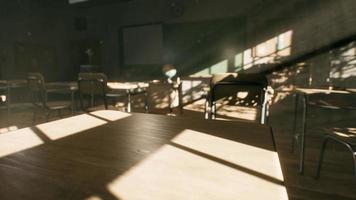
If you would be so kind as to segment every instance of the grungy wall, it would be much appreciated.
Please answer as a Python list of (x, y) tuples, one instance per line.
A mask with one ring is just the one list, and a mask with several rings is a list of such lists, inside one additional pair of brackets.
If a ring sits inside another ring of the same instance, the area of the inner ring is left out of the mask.
[[(43, 72), (47, 80), (75, 80), (80, 64), (89, 64), (82, 60), (83, 48), (90, 46), (97, 50), (94, 64), (100, 65), (101, 70), (108, 75), (110, 79), (151, 79), (160, 76), (160, 66), (152, 66), (152, 71), (148, 66), (144, 71), (136, 67), (132, 74), (129, 67), (122, 65), (119, 32), (120, 28), (125, 26), (152, 23), (161, 23), (170, 30), (175, 30), (170, 35), (177, 36), (177, 41), (186, 39), (183, 48), (170, 40), (165, 42), (165, 48), (178, 53), (172, 61), (179, 66), (181, 75), (189, 75), (221, 60), (227, 59), (229, 64), (229, 70), (234, 70), (234, 55), (259, 44), (279, 34), (289, 30), (293, 31), (292, 54), (284, 59), (289, 59), (355, 33), (356, 13), (355, 15), (356, 2), (352, 0), (335, 1), (331, 0), (252, 0), (248, 1), (238, 0), (171, 0), (135, 0), (92, 6), (69, 6), (66, 1), (54, 1), (32, 0), (12, 1), (8, 0), (0, 2), (1, 15), (0, 24), (3, 28), (0, 34), (0, 78), (5, 79), (23, 78), (28, 71), (38, 71)], [(330, 72), (328, 62), (320, 58), (309, 71), (323, 77), (328, 77)], [(222, 29), (206, 36), (200, 32), (206, 32), (206, 28), (202, 28), (197, 32), (187, 31), (182, 34), (177, 34), (181, 27), (206, 27), (217, 30), (220, 25)], [(75, 24), (77, 18), (85, 20), (85, 26), (84, 30), (78, 30)], [(197, 45), (203, 37), (206, 42), (202, 45)], [(192, 50), (185, 54), (181, 53), (184, 48)], [(226, 23), (233, 20), (238, 23)], [(216, 23), (216, 27), (210, 25)]]

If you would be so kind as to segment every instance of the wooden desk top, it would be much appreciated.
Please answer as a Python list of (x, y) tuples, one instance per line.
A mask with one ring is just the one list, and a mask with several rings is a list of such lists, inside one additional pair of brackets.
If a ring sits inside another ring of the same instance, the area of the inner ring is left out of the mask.
[(92, 113), (75, 116), (11, 132), (0, 134), (0, 199), (136, 199), (271, 199), (288, 199), (279, 162), (278, 154), (274, 151), (270, 128), (265, 126), (252, 123), (221, 121), (211, 121), (144, 114), (131, 114), (114, 111), (97, 111)]
[(110, 88), (108, 89), (119, 90), (127, 90), (141, 88), (146, 88), (150, 85), (148, 83), (140, 82), (108, 82), (107, 85)]
[(329, 89), (331, 90), (327, 89), (310, 88), (295, 88), (294, 91), (299, 93), (303, 93), (308, 95), (313, 94), (349, 94), (350, 92), (346, 90), (341, 90)]
[(356, 88), (349, 88), (347, 89), (346, 90), (353, 93), (356, 93)]
[[(108, 82), (107, 85), (109, 89), (114, 90), (128, 90), (142, 88), (146, 88), (150, 85), (148, 83), (138, 82)], [(61, 89), (78, 90), (78, 86), (77, 82), (50, 82), (46, 83), (46, 88), (50, 90)]]
[(309, 102), (309, 104), (314, 105), (320, 107), (332, 109), (355, 109), (356, 107), (355, 103), (352, 101), (345, 99), (345, 95), (355, 94), (356, 93), (356, 89), (352, 88), (339, 90), (331, 89), (333, 90), (325, 89), (301, 88), (297, 88), (293, 91), (300, 94), (311, 95), (316, 98)]

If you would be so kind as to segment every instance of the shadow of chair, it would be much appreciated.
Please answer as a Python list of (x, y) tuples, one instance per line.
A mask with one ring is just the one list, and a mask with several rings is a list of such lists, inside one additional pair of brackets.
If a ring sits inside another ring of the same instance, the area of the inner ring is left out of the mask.
[(120, 97), (126, 97), (126, 93), (118, 92), (111, 91), (107, 86), (107, 76), (103, 73), (79, 73), (78, 80), (78, 84), (80, 100), (80, 105), (82, 110), (85, 111), (87, 110), (84, 105), (84, 99), (85, 97), (89, 97), (90, 105), (91, 109), (95, 110), (94, 106), (95, 102), (95, 97), (100, 97), (104, 104), (105, 109), (108, 109), (108, 98), (112, 99), (116, 99)]
[(54, 92), (52, 93), (56, 93), (55, 89), (50, 90), (52, 91), (47, 91), (43, 75), (39, 73), (28, 73), (27, 80), (28, 88), (31, 95), (31, 103), (32, 103), (34, 107), (33, 116), (33, 125), (36, 121), (37, 115), (37, 110), (39, 109), (45, 111), (45, 115), (46, 121), (48, 121), (50, 115), (53, 111), (57, 111), (60, 117), (62, 117), (62, 115), (61, 111), (65, 109), (72, 110), (72, 102), (70, 101), (48, 101), (48, 94)]
[(210, 108), (210, 119), (216, 119), (218, 114), (217, 110), (220, 110), (220, 116), (232, 119), (241, 119), (257, 121), (258, 117), (261, 124), (267, 123), (268, 109), (268, 103), (267, 92), (268, 82), (265, 76), (261, 74), (247, 74), (227, 73), (222, 74), (214, 74), (211, 80), (210, 91), (207, 97), (206, 113), (208, 113), (207, 108)]
[(327, 144), (330, 140), (338, 143), (343, 145), (351, 152), (353, 160), (353, 168), (355, 178), (356, 176), (356, 128), (334, 128), (330, 129), (326, 129), (326, 134), (324, 137), (324, 141), (323, 141), (319, 160), (316, 175), (316, 179), (319, 179), (324, 157), (326, 146)]

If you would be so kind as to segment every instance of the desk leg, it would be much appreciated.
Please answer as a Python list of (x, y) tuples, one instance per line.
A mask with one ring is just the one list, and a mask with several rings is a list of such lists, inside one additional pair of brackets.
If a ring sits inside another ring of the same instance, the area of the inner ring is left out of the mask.
[(295, 144), (296, 143), (298, 138), (298, 134), (296, 133), (297, 125), (298, 109), (299, 98), (299, 94), (297, 94), (299, 93), (295, 94), (295, 100), (294, 104), (295, 102), (294, 109), (294, 114), (293, 131), (293, 136), (291, 146), (291, 152), (294, 152), (294, 148)]
[(131, 110), (131, 95), (129, 91), (127, 94), (127, 102), (128, 100), (127, 105), (127, 112), (129, 112), (130, 114)]
[(145, 108), (145, 112), (148, 113), (148, 95), (147, 91), (145, 91), (144, 95), (145, 101), (144, 99), (145, 102), (145, 106), (144, 104)]
[(309, 100), (307, 95), (305, 93), (303, 96), (303, 128), (301, 136), (301, 143), (300, 156), (299, 169), (299, 173), (302, 174), (304, 173), (304, 169), (305, 153), (306, 134), (307, 128), (307, 122), (308, 106)]
[(90, 99), (91, 103), (91, 107), (94, 107), (94, 94), (92, 92), (91, 97), (91, 101)]
[(168, 105), (169, 111), (169, 113), (172, 113), (173, 112), (172, 105), (172, 95), (174, 91), (175, 93), (175, 90), (170, 90), (168, 101), (169, 101)]
[(178, 100), (179, 102), (178, 101), (180, 113), (182, 116), (183, 112), (183, 98), (182, 89), (182, 85), (180, 84), (178, 88), (178, 92), (177, 90), (178, 94)]
[(75, 111), (75, 99), (74, 95), (76, 95), (74, 93), (76, 92), (72, 91), (71, 92), (71, 103), (72, 101), (71, 110), (71, 114), (73, 115)]
[(216, 119), (216, 103), (217, 102), (213, 101), (211, 103), (211, 119)]
[(8, 84), (7, 89), (6, 101), (7, 111), (7, 123), (10, 124), (10, 120), (11, 108), (11, 96), (10, 98), (11, 93), (11, 89), (9, 85)]
[(205, 119), (209, 119), (209, 110), (208, 112), (209, 104), (209, 100), (206, 98), (204, 110), (205, 114)]

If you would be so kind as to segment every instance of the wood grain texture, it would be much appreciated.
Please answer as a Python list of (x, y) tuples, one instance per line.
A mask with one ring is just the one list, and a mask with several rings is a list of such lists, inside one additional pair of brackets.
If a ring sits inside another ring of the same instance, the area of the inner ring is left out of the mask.
[(0, 152), (6, 152), (0, 156), (0, 199), (162, 199), (288, 199), (284, 185), (278, 156), (274, 149), (271, 129), (267, 126), (251, 123), (220, 121), (210, 121), (177, 117), (143, 114), (129, 114), (116, 111), (99, 111), (91, 113), (80, 115), (0, 135)]

